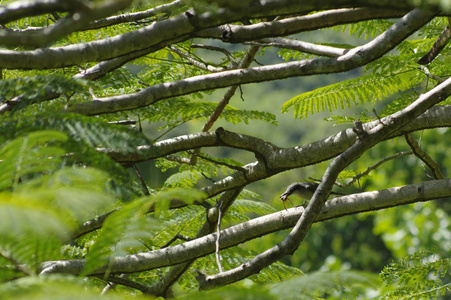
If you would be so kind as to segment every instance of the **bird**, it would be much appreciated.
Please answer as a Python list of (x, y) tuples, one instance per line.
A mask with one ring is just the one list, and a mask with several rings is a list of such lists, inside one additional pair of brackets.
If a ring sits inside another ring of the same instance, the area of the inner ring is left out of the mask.
[[(293, 203), (288, 197), (292, 195), (296, 195), (300, 197), (306, 201), (303, 202), (308, 203), (316, 190), (318, 188), (319, 184), (314, 182), (304, 181), (306, 182), (295, 182), (289, 185), (284, 193), (280, 196), (280, 200), (281, 200), (286, 211), (287, 209), (285, 203), (286, 199), (287, 200), (295, 207)], [(341, 193), (332, 192), (329, 194), (338, 195), (346, 195)]]

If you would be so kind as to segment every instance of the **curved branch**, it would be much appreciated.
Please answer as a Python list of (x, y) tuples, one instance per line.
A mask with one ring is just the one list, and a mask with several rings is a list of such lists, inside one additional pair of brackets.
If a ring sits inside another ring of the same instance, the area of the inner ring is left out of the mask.
[(422, 161), (426, 164), (433, 173), (436, 180), (437, 179), (442, 179), (446, 178), (443, 174), (440, 169), (440, 165), (427, 153), (422, 149), (418, 143), (414, 138), (411, 133), (407, 133), (405, 136), (406, 141), (412, 150), (413, 153)]
[(77, 10), (84, 6), (84, 4), (77, 0), (71, 1), (47, 0), (38, 0), (34, 1), (17, 1), (13, 3), (0, 7), (0, 24), (5, 24), (22, 18), (36, 16), (43, 14), (55, 12), (59, 12), (72, 11)]
[[(356, 134), (351, 127), (335, 134), (313, 143), (289, 148), (282, 148), (262, 139), (232, 132), (220, 128), (215, 132), (207, 132), (191, 134), (158, 142), (154, 144), (141, 146), (134, 152), (124, 153), (120, 150), (110, 149), (97, 149), (106, 153), (113, 159), (121, 163), (134, 163), (166, 156), (178, 152), (203, 147), (225, 146), (250, 151), (263, 158), (273, 173), (272, 174), (321, 162), (336, 156), (347, 149), (355, 142)], [(427, 129), (443, 127), (451, 127), (451, 106), (446, 105), (433, 107), (396, 132), (391, 133), (388, 139), (403, 135), (410, 132)], [(381, 123), (377, 120), (363, 124), (364, 131), (370, 130)], [(251, 165), (247, 165), (244, 169), (249, 169)], [(252, 163), (253, 167), (258, 163)]]
[(416, 9), (402, 18), (381, 35), (364, 45), (350, 50), (344, 55), (337, 58), (304, 60), (259, 67), (226, 71), (217, 73), (197, 76), (173, 82), (158, 84), (145, 89), (137, 93), (103, 98), (87, 103), (76, 104), (68, 108), (69, 111), (90, 115), (94, 115), (134, 109), (147, 106), (164, 99), (201, 91), (227, 87), (235, 85), (274, 80), (298, 76), (304, 76), (318, 74), (344, 72), (364, 65), (380, 57), (389, 51), (435, 16), (431, 12), (423, 11)]
[[(214, 133), (199, 133), (187, 135), (159, 142), (152, 145), (144, 145), (138, 148), (136, 152), (123, 153), (113, 149), (98, 149), (102, 151), (108, 153), (113, 159), (122, 163), (138, 162), (153, 159), (186, 150), (202, 147), (225, 146), (254, 152), (256, 156), (262, 158), (263, 162), (253, 162), (243, 166), (241, 170), (213, 184), (202, 189), (209, 197), (216, 195), (227, 190), (243, 186), (248, 184), (294, 168), (299, 168), (325, 161), (337, 156), (356, 142), (357, 134), (350, 128), (313, 143), (289, 148), (282, 148), (264, 140), (257, 138), (226, 131), (221, 128)], [(432, 128), (451, 127), (451, 106), (436, 106), (431, 108), (405, 126), (391, 133), (386, 139), (390, 139), (410, 132)], [(363, 124), (363, 131), (369, 131), (381, 124), (379, 120)]]
[[(343, 0), (330, 3), (319, 4), (315, 1), (305, 1), (301, 4), (294, 0), (280, 0), (278, 1), (265, 1), (257, 2), (250, 6), (236, 10), (221, 8), (214, 12), (207, 12), (200, 14), (194, 14), (190, 11), (165, 20), (159, 21), (141, 29), (101, 40), (67, 46), (26, 51), (0, 50), (0, 68), (17, 69), (39, 69), (60, 68), (95, 61), (102, 61), (111, 59), (137, 51), (152, 47), (163, 48), (169, 40), (179, 42), (185, 40), (200, 30), (244, 19), (275, 16), (309, 12), (313, 9), (327, 9), (368, 5), (368, 1), (357, 1)], [(385, 5), (407, 9), (411, 6), (405, 2), (397, 1), (398, 2), (383, 3), (371, 2), (371, 6), (380, 7)]]
[[(328, 12), (309, 15), (307, 19), (304, 17), (290, 18), (277, 21), (267, 22), (265, 27), (252, 26), (229, 25), (226, 27), (219, 27), (199, 31), (195, 36), (221, 39), (224, 32), (230, 28), (234, 34), (234, 39), (242, 38), (244, 43), (244, 36), (248, 35), (251, 41), (259, 36), (268, 36), (263, 31), (268, 30), (273, 26), (278, 27), (287, 27), (286, 31), (293, 27), (298, 29), (292, 33), (313, 30), (313, 24), (319, 28), (326, 28), (335, 25), (342, 24), (337, 15), (338, 14), (349, 23), (358, 22), (372, 18), (395, 18), (403, 16), (406, 13), (402, 10), (395, 10), (377, 9), (361, 8), (359, 9), (344, 9), (337, 11)], [(92, 80), (98, 78), (132, 60), (139, 57), (158, 50), (162, 46), (158, 45), (158, 47), (153, 47), (128, 54), (111, 60), (102, 62), (95, 66), (87, 70), (82, 74), (83, 78)], [(245, 33), (241, 38), (241, 28), (245, 28), (250, 33)], [(278, 32), (277, 28), (271, 31)], [(372, 16), (367, 15), (372, 12)]]
[[(378, 210), (386, 208), (451, 196), (451, 179), (444, 179), (391, 188), (378, 191), (366, 192), (335, 198), (327, 201), (323, 208), (314, 221), (319, 222), (340, 217), (346, 215)], [(213, 253), (215, 249), (216, 234), (210, 234), (188, 242), (170, 247), (149, 252), (115, 258), (112, 264), (108, 266), (111, 273), (125, 273), (143, 271), (181, 263)], [(220, 244), (222, 250), (271, 233), (292, 227), (304, 212), (304, 208), (298, 207), (280, 211), (272, 214), (263, 216), (222, 230)], [(84, 263), (83, 258), (78, 260), (50, 261), (43, 263), (41, 267), (41, 274), (61, 273), (78, 274), (82, 271)], [(102, 274), (107, 267), (95, 270), (95, 274)]]
[(408, 10), (397, 10), (384, 8), (365, 7), (361, 8), (352, 8), (336, 9), (303, 16), (292, 17), (268, 22), (260, 22), (256, 24), (248, 25), (239, 25), (229, 24), (218, 27), (202, 30), (196, 33), (196, 37), (221, 39), (228, 42), (235, 43), (250, 41), (272, 37), (276, 37), (285, 36), (301, 32), (311, 31), (338, 25), (353, 23), (375, 19), (398, 18), (408, 13)]
[[(92, 5), (88, 7), (83, 6), (79, 3), (73, 7), (74, 11), (66, 17), (60, 19), (54, 24), (50, 26), (37, 29), (22, 31), (12, 30), (4, 28), (0, 30), (0, 45), (14, 47), (41, 47), (47, 45), (47, 44), (83, 28), (92, 21), (98, 19), (103, 18), (126, 8), (131, 5), (132, 0), (111, 1), (103, 2), (99, 5)], [(57, 1), (60, 2), (67, 2), (65, 1)]]
[(131, 22), (135, 22), (147, 18), (154, 17), (160, 14), (171, 14), (175, 10), (185, 7), (185, 1), (180, 0), (176, 0), (170, 3), (163, 4), (153, 8), (143, 11), (142, 11), (114, 16), (92, 22), (90, 25), (86, 26), (83, 30), (87, 30), (98, 29), (109, 26), (124, 23)]

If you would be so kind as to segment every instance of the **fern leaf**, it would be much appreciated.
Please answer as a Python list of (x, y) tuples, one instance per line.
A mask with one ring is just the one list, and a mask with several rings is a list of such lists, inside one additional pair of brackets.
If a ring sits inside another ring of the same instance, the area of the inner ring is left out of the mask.
[(348, 80), (324, 87), (296, 96), (283, 104), (282, 109), (283, 114), (293, 107), (295, 118), (305, 118), (311, 114), (323, 111), (327, 109), (331, 111), (338, 108), (342, 109), (351, 107), (351, 103), (356, 104), (361, 104), (367, 102), (374, 102), (394, 93), (405, 90), (412, 87), (412, 83), (418, 82), (418, 74), (415, 72), (407, 72), (403, 73), (395, 74), (391, 76), (383, 76), (365, 75), (358, 78)]
[(385, 267), (380, 275), (382, 279), (386, 284), (390, 284), (395, 286), (395, 290), (384, 295), (383, 299), (392, 299), (396, 298), (403, 299), (410, 299), (414, 298), (427, 299), (436, 298), (438, 294), (442, 294), (451, 289), (451, 284), (446, 284), (439, 279), (449, 275), (449, 258), (443, 258), (432, 252), (426, 250), (422, 250), (392, 263)]
[(165, 187), (186, 187), (184, 188), (192, 187), (195, 185), (198, 180), (202, 178), (202, 173), (195, 171), (183, 171), (172, 175), (165, 181), (164, 186)]
[(113, 294), (104, 296), (100, 296), (98, 288), (89, 281), (78, 277), (57, 275), (51, 275), (47, 276), (31, 276), (14, 280), (0, 286), (0, 293), (3, 299), (23, 299), (34, 300), (45, 299), (49, 300), (78, 299), (88, 299), (92, 300), (101, 299), (111, 300), (140, 299), (149, 299), (136, 295), (131, 296), (123, 295), (117, 295)]
[[(147, 112), (145, 119), (151, 122), (159, 122), (163, 121), (167, 123), (163, 128), (169, 128), (184, 122), (197, 119), (205, 119), (209, 117), (215, 109), (216, 105), (215, 103), (207, 102), (194, 102), (184, 99), (177, 98), (160, 101), (146, 110)], [(220, 117), (226, 121), (235, 124), (242, 122), (247, 124), (251, 120), (260, 120), (265, 121), (273, 125), (277, 125), (276, 117), (271, 113), (256, 111), (258, 110), (239, 110), (229, 105), (224, 110)]]
[(41, 203), (48, 202), (54, 209), (58, 209), (60, 214), (65, 216), (66, 220), (76, 222), (77, 225), (101, 213), (105, 213), (111, 210), (117, 200), (115, 196), (115, 191), (112, 191), (110, 175), (103, 171), (89, 167), (79, 168), (66, 167), (56, 171), (50, 176), (42, 176), (19, 186), (15, 191), (16, 194), (21, 195), (32, 194), (35, 199), (40, 199)]
[(0, 100), (10, 100), (20, 95), (20, 100), (14, 108), (15, 111), (28, 105), (45, 99), (49, 95), (70, 94), (77, 92), (88, 94), (87, 91), (87, 84), (84, 80), (65, 77), (66, 76), (55, 74), (49, 74), (45, 75), (23, 76), (15, 78), (11, 78), (0, 81)]
[(139, 240), (148, 238), (150, 233), (146, 225), (152, 225), (156, 223), (146, 221), (145, 214), (152, 203), (149, 199), (141, 198), (127, 204), (125, 206), (111, 214), (105, 221), (97, 239), (86, 257), (86, 262), (83, 273), (88, 274), (100, 267), (108, 263), (113, 257), (126, 254), (134, 247), (142, 246)]
[(149, 140), (145, 136), (138, 132), (119, 125), (109, 124), (97, 119), (70, 113), (55, 113), (50, 117), (46, 115), (38, 115), (31, 119), (21, 120), (14, 120), (3, 123), (0, 132), (3, 139), (11, 139), (30, 131), (43, 130), (57, 130), (65, 133), (73, 140), (95, 147), (122, 149), (126, 150), (137, 146), (149, 143)]
[[(28, 197), (13, 195), (0, 194), (0, 229), (2, 233), (0, 237), (0, 249), (3, 254), (8, 253), (7, 257), (17, 264), (22, 264), (28, 269), (36, 272), (40, 262), (58, 257), (60, 247), (64, 241), (68, 239), (73, 224), (67, 222), (67, 218), (51, 206), (32, 197)], [(0, 267), (2, 268), (10, 264), (6, 261)]]
[(145, 240), (153, 239), (153, 233), (160, 229), (162, 225), (161, 221), (153, 217), (145, 217), (151, 205), (155, 204), (155, 216), (158, 216), (169, 209), (169, 201), (173, 199), (177, 199), (191, 203), (199, 200), (205, 197), (203, 193), (195, 190), (179, 189), (169, 189), (171, 190), (163, 191), (154, 196), (146, 197), (134, 200), (113, 213), (107, 218), (94, 244), (86, 257), (86, 261), (84, 273), (89, 274), (97, 268), (108, 264), (114, 257), (127, 254), (138, 248), (143, 248)]
[(63, 149), (53, 144), (67, 140), (67, 136), (61, 132), (53, 131), (37, 131), (16, 139), (4, 145), (0, 150), (0, 190), (4, 190), (12, 187), (18, 184), (19, 180), (23, 180), (35, 174), (40, 174), (52, 172), (61, 165), (62, 156), (66, 153)]
[(383, 18), (378, 20), (372, 20), (364, 21), (356, 23), (341, 25), (332, 27), (333, 29), (344, 32), (347, 31), (352, 35), (354, 35), (360, 38), (363, 36), (365, 40), (376, 36), (387, 30), (393, 23), (393, 21), (384, 20)]
[[(144, 135), (137, 131), (125, 128), (119, 125), (107, 124), (100, 120), (74, 114), (58, 113), (50, 117), (46, 115), (41, 115), (21, 120), (11, 120), (3, 123), (0, 130), (0, 141), (6, 141), (29, 133), (40, 129), (47, 130), (58, 130), (67, 134), (68, 139), (64, 145), (66, 152), (71, 154), (65, 157), (65, 163), (77, 165), (81, 163), (87, 165), (102, 169), (112, 174), (112, 182), (117, 193), (122, 198), (127, 199), (140, 194), (139, 190), (135, 181), (126, 170), (108, 157), (107, 154), (98, 152), (96, 148), (102, 148), (120, 150), (126, 153), (129, 151), (135, 151), (137, 146), (151, 143)], [(54, 154), (55, 159), (61, 156)]]
[(333, 272), (315, 272), (303, 276), (299, 276), (273, 284), (270, 289), (271, 293), (283, 299), (296, 299), (292, 296), (296, 295), (296, 298), (308, 299), (327, 298), (332, 295), (339, 299), (354, 299), (358, 296), (364, 294), (364, 290), (379, 288), (380, 284), (378, 280), (377, 275), (358, 271), (335, 271)]
[(268, 204), (261, 201), (258, 201), (242, 199), (240, 200), (235, 200), (234, 204), (230, 207), (232, 208), (238, 212), (242, 214), (251, 213), (259, 215), (265, 215), (270, 214), (275, 212), (277, 211), (273, 207)]

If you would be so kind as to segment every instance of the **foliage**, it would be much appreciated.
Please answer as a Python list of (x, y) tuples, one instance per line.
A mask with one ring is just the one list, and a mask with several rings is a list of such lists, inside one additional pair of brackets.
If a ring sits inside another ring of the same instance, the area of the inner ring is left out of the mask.
[(446, 294), (450, 287), (450, 283), (444, 284), (441, 279), (449, 274), (449, 259), (440, 256), (430, 251), (422, 250), (390, 264), (383, 269), (381, 273), (381, 277), (385, 284), (390, 284), (395, 285), (395, 289), (384, 296), (384, 299), (436, 299)]
[[(40, 263), (47, 260), (60, 257), (58, 249), (70, 239), (70, 232), (76, 228), (84, 219), (94, 217), (95, 213), (111, 209), (116, 201), (115, 196), (111, 193), (110, 180), (105, 172), (90, 168), (65, 167), (61, 162), (61, 157), (66, 151), (56, 143), (63, 141), (67, 138), (63, 133), (52, 131), (37, 131), (18, 138), (5, 145), (1, 151), (1, 185), (4, 191), (0, 194), (2, 222), (1, 227), (3, 233), (0, 242), (1, 255), (3, 259), (2, 268), (11, 270), (2, 274), (2, 281), (6, 281), (22, 273), (36, 273)], [(10, 269), (9, 263), (13, 263), (16, 268)]]
[[(282, 208), (278, 197), (289, 181), (310, 177), (321, 178), (333, 155), (324, 155), (321, 146), (329, 141), (311, 144), (310, 136), (320, 140), (330, 134), (330, 122), (318, 123), (315, 113), (338, 125), (376, 120), (399, 112), (449, 76), (450, 46), (445, 46), (436, 58), (423, 67), (417, 63), (431, 48), (450, 20), (439, 15), (377, 59), (350, 73), (310, 78), (274, 82), (304, 68), (295, 62), (336, 63), (341, 58), (324, 58), (288, 47), (275, 49), (263, 39), (288, 35), (283, 23), (291, 18), (315, 17), (317, 5), (320, 12), (342, 12), (340, 4), (328, 4), (331, 10), (323, 11), (321, 2), (300, 12), (287, 1), (280, 8), (277, 1), (160, 1), (130, 1), (130, 6), (104, 18), (83, 24), (84, 13), (110, 7), (127, 1), (30, 1), (30, 12), (18, 1), (2, 1), (0, 45), (4, 48), (0, 53), (0, 232), (0, 298), (34, 299), (99, 298), (102, 290), (115, 289), (100, 298), (139, 299), (142, 293), (157, 297), (183, 299), (341, 299), (378, 297), (383, 299), (438, 298), (449, 293), (448, 257), (420, 249), (446, 249), (451, 232), (449, 215), (451, 207), (446, 201), (420, 202), (368, 214), (343, 217), (314, 225), (296, 251), (231, 285), (202, 292), (197, 274), (216, 274), (239, 267), (245, 268), (269, 248), (283, 247), (289, 233), (279, 229), (252, 241), (245, 229), (237, 233), (245, 237), (237, 245), (188, 258), (179, 266), (175, 260), (162, 267), (123, 274), (112, 272), (116, 259), (135, 260), (138, 254), (161, 250), (171, 259), (175, 247), (208, 235), (210, 242), (219, 228), (231, 231), (258, 217), (277, 216), (279, 223), (287, 224), (289, 212), (276, 212)], [(410, 149), (401, 138), (378, 143), (336, 177), (348, 194), (425, 181), (430, 173), (416, 155), (395, 155)], [(388, 30), (397, 20), (377, 17), (315, 27), (330, 27), (333, 31), (313, 30), (315, 44), (347, 50), (370, 41)], [(444, 170), (451, 162), (445, 151), (450, 130), (432, 129), (415, 136), (425, 150)], [(45, 57), (39, 67), (2, 67), (17, 55), (29, 54), (29, 65), (43, 52), (56, 60), (65, 57), (81, 61), (52, 69)], [(233, 142), (217, 132), (190, 134), (201, 130), (208, 119), (217, 127), (236, 128)], [(49, 266), (63, 262), (79, 262), (78, 269), (55, 274)], [(50, 43), (36, 48), (26, 43), (42, 34), (58, 36)], [(306, 37), (311, 22), (294, 34), (298, 40)], [(298, 153), (311, 148), (305, 156), (308, 162), (300, 167)], [(15, 34), (25, 37), (12, 39), (17, 45), (1, 44)], [(273, 78), (284, 66), (297, 67)], [(310, 162), (317, 154), (327, 161)], [(242, 101), (232, 102), (235, 89)], [(252, 140), (241, 134), (253, 130)], [(245, 39), (246, 29), (256, 36)], [(295, 118), (283, 116), (292, 110)], [(346, 134), (331, 138), (336, 142)], [(270, 77), (265, 68), (275, 71)], [(383, 161), (392, 154), (396, 159)], [(376, 275), (385, 264), (379, 279)], [(441, 99), (444, 106), (451, 100)], [(93, 111), (79, 109), (90, 106)], [(242, 83), (254, 83), (242, 88)], [(226, 204), (227, 210), (218, 212)]]
[(421, 79), (417, 72), (409, 72), (391, 73), (391, 71), (380, 74), (374, 73), (334, 84), (299, 95), (286, 102), (282, 107), (282, 112), (287, 112), (289, 109), (294, 107), (294, 113), (296, 118), (304, 118), (316, 112), (321, 112), (327, 109), (330, 111), (352, 107), (352, 106), (369, 102), (374, 103), (375, 101), (384, 99), (391, 95), (401, 91), (405, 91), (416, 86), (418, 80)]

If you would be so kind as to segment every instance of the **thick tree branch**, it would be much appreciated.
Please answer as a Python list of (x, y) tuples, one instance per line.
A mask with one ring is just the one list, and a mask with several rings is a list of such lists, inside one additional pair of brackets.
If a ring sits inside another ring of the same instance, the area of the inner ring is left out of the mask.
[[(361, 8), (359, 9), (346, 9), (315, 14), (304, 17), (293, 18), (293, 20), (280, 22), (276, 21), (270, 22), (263, 27), (257, 26), (228, 25), (225, 27), (219, 27), (215, 29), (208, 29), (195, 34), (201, 37), (222, 38), (223, 33), (230, 28), (234, 32), (240, 32), (240, 28), (245, 28), (252, 32), (244, 34), (250, 36), (252, 40), (260, 36), (264, 37), (269, 35), (264, 32), (273, 26), (278, 27), (286, 27), (285, 31), (290, 30), (293, 26), (298, 29), (291, 33), (295, 33), (317, 29), (312, 27), (312, 23), (319, 28), (325, 28), (335, 25), (342, 24), (337, 15), (344, 18), (348, 23), (357, 22), (374, 18), (395, 18), (403, 16), (405, 12), (401, 10), (372, 9), (368, 8)], [(157, 50), (162, 46), (157, 46), (141, 50), (110, 60), (102, 62), (79, 75), (82, 78), (91, 80), (96, 79), (134, 59)], [(272, 29), (274, 35), (282, 29)], [(234, 34), (233, 35), (236, 39), (240, 34)], [(171, 44), (168, 41), (167, 45)], [(243, 39), (243, 42), (247, 41)]]
[[(344, 24), (358, 22), (371, 19), (386, 18), (396, 18), (401, 17), (408, 11), (380, 8), (358, 8), (354, 9), (341, 9), (323, 12), (309, 15), (278, 20), (251, 25), (228, 25), (199, 31), (196, 35), (200, 37), (224, 39), (224, 35), (234, 39), (230, 42), (248, 42), (253, 40), (270, 36), (271, 37), (282, 35), (286, 35)], [(86, 79), (96, 79), (134, 59), (160, 49), (162, 45), (157, 46), (144, 49), (110, 60), (102, 62), (84, 72), (82, 77)], [(309, 45), (304, 42), (300, 42), (290, 46), (295, 50), (304, 49), (305, 52), (321, 55), (325, 53), (332, 57), (336, 56), (340, 53), (340, 49), (331, 49), (316, 45), (315, 46)], [(277, 41), (274, 46), (279, 46)], [(171, 44), (167, 41), (166, 45)], [(264, 26), (258, 25), (263, 23)]]
[(73, 1), (47, 0), (38, 0), (34, 1), (16, 1), (10, 4), (0, 7), (0, 24), (6, 24), (25, 17), (37, 16), (43, 14), (56, 12), (74, 11), (86, 6), (80, 1), (75, 0)]
[(260, 22), (256, 24), (248, 25), (241, 25), (229, 24), (218, 27), (202, 30), (195, 34), (199, 37), (220, 39), (232, 43), (237, 43), (256, 40), (273, 37), (285, 36), (301, 32), (310, 31), (339, 25), (359, 22), (374, 19), (399, 18), (406, 14), (409, 10), (398, 10), (383, 8), (375, 8), (363, 7), (361, 8), (354, 8), (336, 9), (303, 16), (299, 16), (273, 20), (269, 22)]
[(133, 13), (123, 14), (106, 18), (99, 20), (94, 21), (82, 30), (86, 30), (97, 29), (113, 25), (130, 22), (134, 22), (148, 18), (155, 17), (161, 14), (172, 14), (172, 11), (183, 8), (185, 5), (185, 1), (177, 0), (167, 4), (163, 4), (153, 8), (143, 11)]
[[(382, 17), (395, 17), (391, 14), (395, 11), (388, 11), (384, 10), (363, 8), (364, 9), (347, 9), (335, 11), (319, 13), (307, 16), (288, 19), (284, 19), (279, 22), (275, 21), (269, 23), (263, 27), (244, 27), (251, 30), (250, 35), (255, 37), (259, 36), (267, 36), (267, 34), (258, 33), (263, 30), (269, 30), (273, 27), (278, 28), (274, 34), (281, 28), (288, 28), (285, 30), (292, 30), (292, 28), (297, 28), (295, 32), (311, 30), (311, 25), (326, 27), (336, 24), (328, 22), (324, 23), (324, 20), (339, 20), (339, 17), (343, 17), (350, 22), (360, 21), (369, 18), (368, 14), (371, 12), (375, 18)], [(104, 61), (74, 76), (74, 78), (89, 80), (95, 80), (120, 67), (126, 63), (149, 53), (154, 52), (179, 40), (168, 40), (159, 44)], [(299, 41), (284, 39), (276, 39), (273, 41), (275, 46), (281, 46), (285, 45), (286, 47), (309, 53), (334, 57), (347, 51), (336, 48), (315, 45)], [(10, 110), (21, 101), (21, 97), (19, 96), (0, 106), (0, 113)], [(49, 90), (42, 98), (42, 102), (57, 98), (59, 94)], [(399, 16), (400, 11), (396, 11), (396, 16)], [(231, 27), (240, 25), (230, 25)], [(224, 30), (219, 29), (221, 33)]]
[[(422, 201), (426, 201), (451, 196), (451, 179), (444, 179), (397, 187), (376, 191), (354, 194), (332, 199), (327, 202), (314, 221), (319, 222), (352, 214), (383, 209)], [(124, 273), (148, 270), (180, 263), (214, 253), (215, 247), (216, 234), (210, 234), (203, 237), (178, 245), (159, 250), (116, 258), (111, 266), (111, 273)], [(293, 227), (303, 213), (305, 208), (297, 207), (256, 218), (241, 224), (222, 230), (220, 244), (222, 250), (271, 233)], [(41, 267), (41, 274), (61, 273), (78, 274), (82, 271), (84, 260), (52, 261), (43, 263)], [(98, 274), (102, 273), (104, 269), (98, 269)]]
[[(209, 12), (197, 15), (189, 12), (155, 23), (143, 28), (109, 38), (82, 44), (76, 44), (68, 46), (27, 51), (0, 50), (0, 67), (11, 69), (39, 69), (60, 68), (90, 62), (107, 60), (152, 47), (161, 48), (167, 45), (169, 40), (173, 42), (179, 42), (187, 39), (197, 31), (244, 19), (283, 15), (308, 12), (314, 9), (329, 9), (347, 7), (357, 7), (370, 3), (377, 7), (384, 7), (379, 3), (373, 3), (369, 1), (348, 1), (342, 0), (320, 5), (314, 1), (304, 1), (301, 5), (298, 1), (290, 0), (280, 0), (278, 1), (262, 1), (240, 10), (219, 9), (213, 13)], [(401, 7), (405, 9), (410, 7), (407, 3), (401, 2), (391, 3), (386, 7)]]
[[(106, 17), (120, 10), (127, 8), (132, 2), (132, 0), (119, 0), (114, 1), (107, 1), (100, 4), (92, 4), (88, 6), (85, 6), (80, 3), (73, 7), (74, 11), (66, 17), (60, 19), (53, 25), (46, 27), (32, 30), (20, 31), (5, 29), (7, 28), (0, 29), (0, 45), (14, 47), (41, 47), (46, 45), (73, 32), (81, 29), (94, 20)], [(61, 2), (68, 2), (66, 1), (58, 1)]]
[[(237, 172), (203, 189), (206, 194), (210, 197), (226, 190), (246, 185), (254, 181), (263, 179), (283, 171), (315, 164), (335, 157), (347, 149), (355, 142), (357, 134), (350, 128), (313, 143), (289, 148), (282, 148), (257, 138), (222, 130), (216, 132), (191, 134), (159, 142), (152, 145), (144, 145), (132, 153), (125, 153), (112, 149), (98, 149), (107, 153), (118, 162), (126, 163), (150, 160), (181, 151), (203, 147), (225, 146), (253, 152), (264, 159), (265, 163), (253, 162), (244, 166)], [(430, 109), (404, 127), (390, 134), (388, 138), (400, 136), (410, 132), (426, 129), (451, 126), (451, 106), (437, 106)], [(368, 131), (379, 125), (379, 120), (363, 124), (364, 131)], [(102, 223), (96, 223), (98, 227)]]
[(204, 75), (196, 76), (178, 81), (159, 84), (152, 86), (134, 94), (114, 96), (100, 99), (87, 103), (76, 104), (67, 110), (88, 115), (93, 115), (128, 110), (147, 106), (164, 99), (206, 90), (221, 88), (242, 84), (267, 81), (299, 76), (304, 76), (318, 74), (344, 72), (364, 65), (380, 57), (392, 49), (433, 17), (432, 12), (414, 10), (398, 21), (385, 32), (370, 42), (362, 46), (352, 49), (345, 54), (337, 58), (305, 60), (252, 68), (227, 71)]

